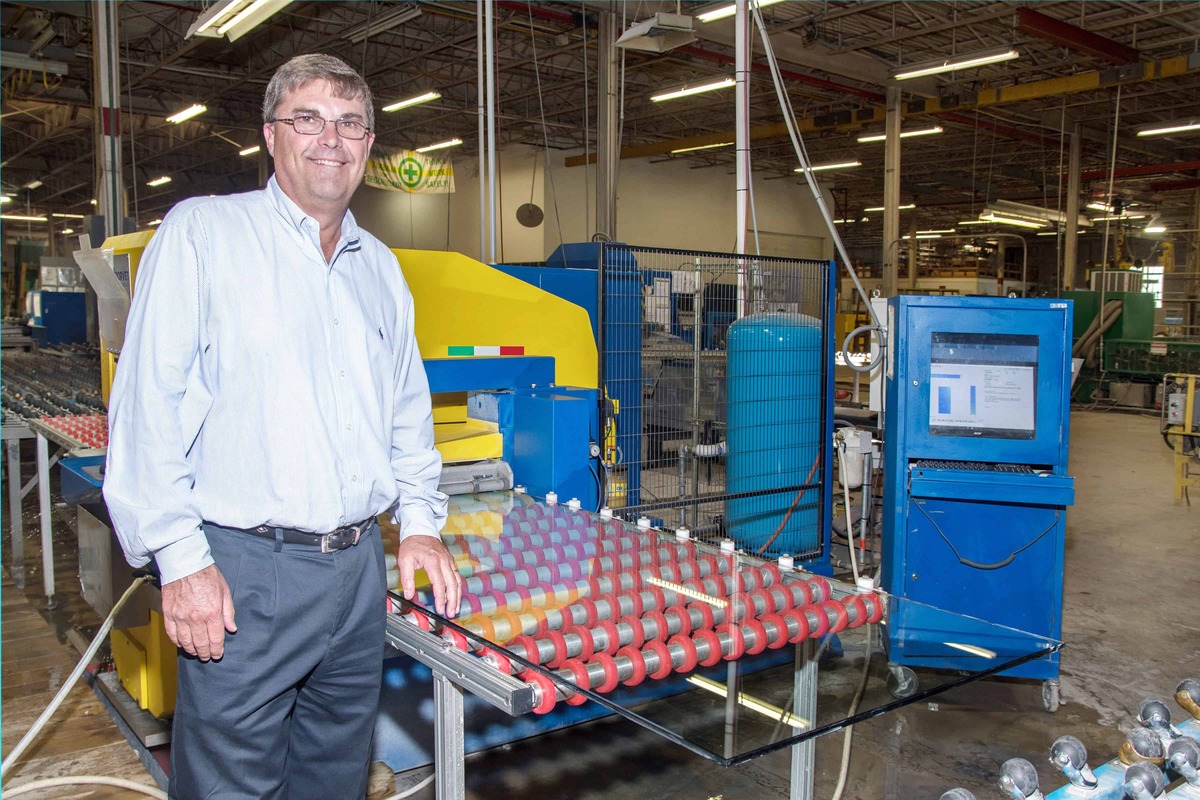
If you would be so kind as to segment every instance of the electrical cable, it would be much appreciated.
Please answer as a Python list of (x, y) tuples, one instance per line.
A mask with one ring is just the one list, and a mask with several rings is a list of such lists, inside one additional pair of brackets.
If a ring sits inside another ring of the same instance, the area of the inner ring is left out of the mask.
[[(855, 696), (847, 713), (847, 717), (853, 717), (865, 693), (873, 653), (872, 646), (874, 625), (866, 625), (866, 646), (862, 676)], [(845, 732), (842, 753), (842, 761), (838, 781), (831, 800), (840, 800), (844, 791), (848, 775), (854, 724), (845, 728)]]
[(110, 786), (130, 790), (160, 800), (167, 800), (167, 794), (156, 787), (140, 784), (130, 780), (106, 776), (94, 775), (81, 775), (50, 778), (37, 780), (15, 786), (4, 785), (4, 797), (13, 797), (49, 788), (79, 785), (97, 785)]
[(850, 490), (847, 477), (847, 471), (845, 461), (845, 449), (846, 445), (844, 439), (839, 439), (837, 450), (839, 466), (839, 480), (842, 484), (844, 493), (844, 504), (846, 517), (850, 564), (856, 587), (858, 585), (859, 573), (855, 551), (854, 528), (850, 513)]
[(994, 563), (986, 564), (963, 558), (946, 535), (931, 516), (915, 498), (910, 501), (930, 522), (938, 534), (949, 547), (959, 562), (966, 566), (982, 570), (993, 570), (1002, 568), (1010, 564), (1018, 554), (1032, 546), (1058, 525), (1060, 512), (1056, 511), (1054, 521), (1046, 528), (1025, 544), (1010, 553), (1006, 558)]
[(821, 456), (821, 451), (819, 448), (803, 485), (798, 491), (792, 503), (780, 524), (764, 544), (757, 550), (756, 554), (760, 555), (765, 552), (785, 528), (793, 512), (806, 492), (820, 462)]
[(427, 777), (417, 784), (403, 791), (390, 796), (384, 800), (406, 800), (431, 783), (436, 777), (436, 772)]
[(7, 774), (14, 763), (18, 760), (62, 703), (89, 664), (110, 630), (118, 612), (140, 586), (151, 578), (147, 575), (143, 575), (130, 584), (100, 627), (94, 639), (51, 702), (19, 742), (0, 765), (0, 778)]

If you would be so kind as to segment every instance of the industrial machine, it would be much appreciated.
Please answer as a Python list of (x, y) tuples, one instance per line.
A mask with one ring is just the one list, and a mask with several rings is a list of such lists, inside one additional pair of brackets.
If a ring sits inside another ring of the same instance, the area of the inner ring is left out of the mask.
[(1164, 439), (1174, 454), (1174, 493), (1176, 502), (1186, 499), (1190, 505), (1189, 488), (1200, 487), (1200, 375), (1186, 374), (1167, 374), (1163, 380), (1162, 431)]
[(1036, 768), (1027, 760), (1019, 758), (1010, 759), (1001, 766), (998, 784), (1005, 796), (1017, 800), (1122, 800), (1127, 797), (1136, 800), (1163, 797), (1175, 800), (1200, 800), (1200, 681), (1190, 678), (1178, 683), (1174, 698), (1187, 715), (1178, 725), (1173, 723), (1168, 700), (1155, 697), (1146, 698), (1139, 706), (1137, 717), (1138, 726), (1132, 729), (1119, 747), (1116, 757), (1094, 769), (1089, 766), (1087, 749), (1078, 738), (1068, 735), (1059, 737), (1050, 748), (1049, 761), (1067, 780), (1066, 784), (1047, 794), (1042, 793)]
[[(885, 591), (918, 602), (905, 608), (904, 625), (889, 626), (888, 653), (898, 695), (917, 691), (914, 666), (959, 669), (959, 659), (945, 652), (949, 641), (961, 652), (1005, 653), (1012, 644), (992, 629), (975, 631), (970, 624), (949, 630), (920, 603), (1057, 640), (1061, 633), (1065, 508), (1073, 503), (1073, 480), (1068, 474), (1071, 303), (1057, 300), (901, 296), (889, 300), (887, 325), (885, 466), (882, 577)], [(1058, 658), (1056, 653), (1006, 671), (1002, 674), (1043, 680), (1045, 707), (1053, 711), (1058, 705)]]

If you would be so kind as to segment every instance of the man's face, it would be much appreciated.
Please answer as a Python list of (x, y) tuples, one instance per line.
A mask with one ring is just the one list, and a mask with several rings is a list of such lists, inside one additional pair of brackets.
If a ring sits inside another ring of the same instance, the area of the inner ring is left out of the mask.
[(326, 120), (325, 128), (317, 135), (299, 134), (287, 122), (264, 123), (264, 134), (268, 149), (274, 158), (276, 179), (284, 192), (306, 213), (339, 215), (344, 212), (363, 177), (369, 152), (375, 137), (373, 132), (361, 140), (343, 138), (337, 132), (334, 121), (352, 119), (367, 124), (362, 99), (346, 99), (335, 97), (328, 82), (319, 79), (283, 96), (275, 112), (276, 118), (291, 118), (303, 114), (318, 116)]

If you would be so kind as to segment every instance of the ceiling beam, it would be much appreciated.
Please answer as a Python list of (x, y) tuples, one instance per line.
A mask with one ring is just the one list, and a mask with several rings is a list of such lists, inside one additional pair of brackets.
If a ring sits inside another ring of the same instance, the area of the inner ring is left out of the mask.
[(1028, 8), (1017, 8), (1018, 31), (1118, 65), (1134, 63), (1140, 60), (1140, 52), (1136, 49)]

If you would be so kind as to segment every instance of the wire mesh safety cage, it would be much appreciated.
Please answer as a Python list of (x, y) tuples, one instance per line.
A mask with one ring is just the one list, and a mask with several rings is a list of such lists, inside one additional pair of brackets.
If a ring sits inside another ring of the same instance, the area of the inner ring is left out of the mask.
[(604, 243), (599, 258), (602, 317), (600, 379), (605, 436), (602, 454), (606, 504), (626, 520), (645, 515), (669, 527), (686, 527), (703, 539), (732, 538), (740, 549), (772, 556), (788, 553), (799, 560), (820, 556), (827, 544), (831, 478), (830, 449), (832, 418), (832, 262), (664, 249)]

